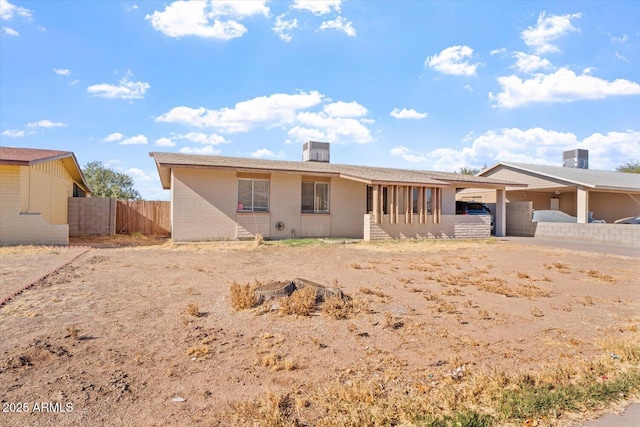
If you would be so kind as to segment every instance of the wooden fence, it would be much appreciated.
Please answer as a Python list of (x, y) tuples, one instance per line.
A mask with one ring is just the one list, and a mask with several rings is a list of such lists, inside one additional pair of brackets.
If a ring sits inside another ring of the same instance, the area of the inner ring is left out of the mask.
[(116, 233), (132, 233), (139, 232), (146, 235), (170, 235), (170, 202), (166, 201), (126, 201), (118, 200), (116, 210)]

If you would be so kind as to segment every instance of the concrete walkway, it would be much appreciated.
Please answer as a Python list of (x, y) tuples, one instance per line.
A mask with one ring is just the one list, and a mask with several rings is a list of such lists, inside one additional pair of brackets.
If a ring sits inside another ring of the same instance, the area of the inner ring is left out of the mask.
[(640, 257), (640, 247), (620, 244), (614, 244), (573, 240), (547, 239), (531, 237), (518, 237), (508, 236), (506, 237), (498, 237), (498, 241), (506, 241), (526, 245), (531, 245), (573, 250), (595, 252), (604, 254), (629, 256), (636, 257)]
[(634, 403), (628, 407), (625, 411), (620, 414), (607, 414), (598, 419), (582, 423), (573, 427), (636, 427), (640, 426), (640, 403)]

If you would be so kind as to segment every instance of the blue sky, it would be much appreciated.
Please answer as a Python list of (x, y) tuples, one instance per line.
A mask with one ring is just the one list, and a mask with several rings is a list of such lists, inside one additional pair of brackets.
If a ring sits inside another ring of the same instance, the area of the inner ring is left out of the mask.
[(0, 0), (0, 143), (4, 146), (73, 150), (82, 166), (94, 159), (134, 176), (137, 188), (146, 199), (167, 199), (149, 151), (162, 151), (292, 160), (301, 160), (301, 144), (308, 139), (332, 142), (332, 162), (445, 171), (493, 164), (500, 160), (560, 165), (563, 149), (589, 148), (591, 169), (611, 169), (632, 159), (640, 159), (640, 1), (573, 2), (302, 1), (40, 1)]

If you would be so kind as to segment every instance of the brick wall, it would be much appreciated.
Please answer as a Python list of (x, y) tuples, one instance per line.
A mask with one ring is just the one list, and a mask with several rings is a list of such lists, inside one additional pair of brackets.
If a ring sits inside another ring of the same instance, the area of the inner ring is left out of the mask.
[(640, 225), (628, 224), (605, 224), (591, 223), (587, 224), (569, 223), (549, 223), (539, 222), (535, 231), (535, 237), (556, 239), (598, 242), (630, 245), (640, 247)]
[[(333, 216), (332, 214), (302, 214), (301, 216), (300, 237), (332, 237), (331, 229)], [(346, 237), (344, 236), (334, 236), (337, 237)]]
[(109, 198), (76, 198), (70, 197), (68, 200), (68, 206), (69, 236), (73, 237), (88, 236), (96, 236), (115, 235), (116, 231), (116, 200)]
[(397, 224), (389, 224), (389, 215), (384, 215), (383, 224), (375, 224), (371, 213), (364, 216), (364, 240), (378, 240), (400, 238), (442, 238), (471, 239), (486, 239), (490, 237), (491, 220), (490, 216), (486, 215), (473, 216), (471, 215), (442, 215), (440, 224), (431, 224), (432, 217), (428, 215), (427, 224), (419, 224), (417, 215), (413, 216), (413, 223), (407, 224), (400, 222)]
[(237, 225), (237, 239), (253, 239), (258, 232), (265, 238), (270, 238), (270, 213), (237, 213), (236, 217)]

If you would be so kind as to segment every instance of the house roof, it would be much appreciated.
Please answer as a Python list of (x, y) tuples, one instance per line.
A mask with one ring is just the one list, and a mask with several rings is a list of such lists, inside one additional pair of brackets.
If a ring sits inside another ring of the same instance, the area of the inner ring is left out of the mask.
[(0, 164), (22, 166), (30, 166), (50, 161), (61, 160), (68, 171), (76, 183), (86, 191), (90, 193), (91, 189), (86, 182), (81, 169), (73, 152), (65, 151), (42, 149), (7, 147), (0, 147)]
[(446, 187), (458, 184), (465, 187), (502, 188), (509, 186), (519, 186), (519, 183), (476, 176), (451, 173), (361, 166), (316, 162), (302, 162), (215, 156), (196, 155), (160, 152), (153, 152), (149, 155), (154, 158), (159, 172), (163, 188), (170, 189), (170, 169), (175, 168), (203, 168), (230, 169), (249, 172), (260, 172), (267, 173), (271, 172), (292, 173), (333, 176), (363, 182), (369, 184), (385, 184)]
[(501, 167), (505, 167), (535, 174), (541, 177), (564, 181), (570, 184), (579, 185), (594, 189), (637, 192), (640, 191), (640, 174), (618, 172), (614, 171), (574, 168), (558, 166), (542, 165), (508, 162), (500, 162), (478, 173), (478, 177)]

